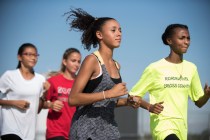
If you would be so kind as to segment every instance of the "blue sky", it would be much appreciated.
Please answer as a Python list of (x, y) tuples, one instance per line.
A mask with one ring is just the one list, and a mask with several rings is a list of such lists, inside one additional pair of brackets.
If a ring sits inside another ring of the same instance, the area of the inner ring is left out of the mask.
[[(114, 51), (114, 58), (121, 64), (121, 74), (124, 82), (126, 82), (129, 90), (137, 81), (141, 75), (145, 67), (152, 62), (168, 56), (169, 52), (169, 47), (162, 44), (161, 36), (167, 25), (174, 23), (180, 23), (188, 25), (191, 37), (191, 44), (188, 52), (184, 56), (185, 59), (194, 63), (197, 65), (202, 84), (203, 86), (207, 81), (210, 85), (210, 63), (209, 59), (210, 45), (210, 15), (210, 1), (206, 0), (176, 0), (178, 1), (170, 0), (132, 0), (134, 1), (126, 0), (92, 0), (88, 1), (74, 0), (9, 0), (0, 0), (0, 76), (8, 69), (15, 69), (17, 64), (17, 50), (22, 43), (29, 42), (36, 45), (40, 54), (39, 60), (35, 69), (38, 73), (45, 73), (51, 70), (59, 70), (62, 55), (66, 48), (75, 47), (79, 49), (84, 57), (96, 49), (89, 50), (91, 51), (84, 50), (80, 40), (81, 34), (80, 32), (70, 31), (65, 17), (62, 15), (72, 7), (81, 8), (96, 17), (101, 17), (106, 16), (115, 18), (121, 24), (122, 30), (122, 42), (120, 47)], [(201, 111), (205, 111), (206, 115), (210, 113), (209, 105), (201, 109)], [(194, 106), (190, 107), (191, 110), (197, 110)]]

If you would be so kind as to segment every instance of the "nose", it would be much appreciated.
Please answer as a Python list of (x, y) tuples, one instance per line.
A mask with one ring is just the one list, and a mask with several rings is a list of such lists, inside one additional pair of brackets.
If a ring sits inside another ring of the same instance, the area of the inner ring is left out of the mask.
[(189, 45), (190, 43), (190, 39), (185, 39), (185, 44)]
[(122, 33), (119, 29), (118, 31), (118, 35), (120, 35), (121, 37)]

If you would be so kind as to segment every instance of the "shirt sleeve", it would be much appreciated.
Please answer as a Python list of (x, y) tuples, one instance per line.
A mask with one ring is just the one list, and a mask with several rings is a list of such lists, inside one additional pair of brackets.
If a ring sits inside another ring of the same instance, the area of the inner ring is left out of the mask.
[(0, 95), (7, 93), (10, 89), (9, 84), (9, 77), (7, 72), (6, 72), (1, 76), (0, 81)]
[(197, 69), (196, 67), (195, 72), (192, 79), (191, 84), (191, 93), (190, 91), (189, 95), (192, 101), (196, 101), (201, 97), (205, 94), (204, 93), (200, 80), (199, 75)]
[(152, 69), (149, 65), (144, 71), (141, 77), (138, 82), (134, 85), (129, 93), (130, 95), (139, 96), (143, 97), (150, 89), (152, 87), (154, 79), (152, 78), (154, 77), (153, 74)]

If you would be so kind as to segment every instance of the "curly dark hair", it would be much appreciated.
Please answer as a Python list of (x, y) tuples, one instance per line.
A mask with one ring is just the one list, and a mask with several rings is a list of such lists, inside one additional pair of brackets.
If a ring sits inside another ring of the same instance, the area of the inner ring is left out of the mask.
[(164, 33), (162, 35), (162, 40), (165, 45), (168, 45), (167, 38), (170, 38), (174, 33), (175, 28), (180, 28), (187, 29), (188, 31), (188, 26), (187, 25), (179, 24), (169, 24), (171, 25), (167, 26), (167, 28), (166, 28)]
[(64, 16), (68, 15), (67, 16), (66, 22), (68, 22), (70, 27), (70, 30), (73, 30), (83, 32), (81, 37), (81, 41), (84, 46), (84, 49), (87, 49), (88, 51), (91, 49), (91, 45), (93, 45), (93, 48), (96, 48), (98, 43), (98, 40), (96, 36), (96, 31), (100, 31), (102, 26), (103, 26), (106, 21), (111, 20), (115, 20), (114, 18), (106, 17), (96, 18), (92, 16), (80, 8), (76, 8), (78, 9), (72, 9), (68, 12), (64, 13)]

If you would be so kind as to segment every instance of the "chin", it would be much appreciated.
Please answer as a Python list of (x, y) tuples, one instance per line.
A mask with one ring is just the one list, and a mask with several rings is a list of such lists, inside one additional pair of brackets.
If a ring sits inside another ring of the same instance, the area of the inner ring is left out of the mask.
[(114, 46), (114, 48), (119, 48), (120, 46), (119, 44), (118, 46)]
[(74, 74), (78, 71), (76, 69), (75, 71), (71, 71), (72, 74)]
[(29, 67), (33, 68), (33, 66), (34, 68), (36, 64), (30, 64)]

